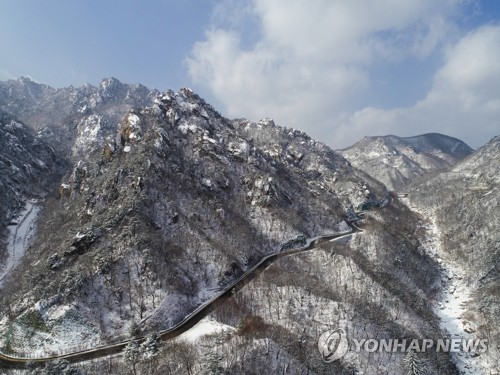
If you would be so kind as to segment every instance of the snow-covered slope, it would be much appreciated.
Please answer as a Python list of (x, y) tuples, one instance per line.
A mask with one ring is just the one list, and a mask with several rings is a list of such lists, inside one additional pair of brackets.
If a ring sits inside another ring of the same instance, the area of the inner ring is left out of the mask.
[(373, 137), (366, 137), (352, 146), (339, 151), (352, 165), (364, 171), (385, 184), (391, 190), (399, 191), (415, 180), (422, 176), (448, 168), (471, 153), (472, 149), (463, 142), (457, 139), (437, 133), (431, 133), (412, 137), (381, 136)]
[[(344, 218), (346, 207), (364, 202), (367, 195), (382, 198), (386, 194), (384, 186), (351, 166), (332, 150), (301, 132), (277, 126), (268, 120), (257, 124), (246, 121), (231, 121), (222, 117), (209, 105), (189, 89), (183, 89), (176, 93), (169, 91), (158, 97), (152, 106), (129, 111), (115, 129), (115, 134), (86, 158), (78, 161), (73, 169), (62, 179), (58, 198), (47, 201), (39, 219), (38, 234), (29, 257), (25, 257), (10, 282), (5, 284), (5, 301), (1, 306), (8, 306), (13, 325), (17, 327), (27, 312), (38, 315), (54, 331), (60, 323), (50, 322), (45, 310), (70, 306), (68, 318), (84, 322), (101, 342), (120, 336), (127, 337), (137, 324), (145, 321), (144, 329), (168, 328), (231, 280), (237, 277), (267, 253), (279, 250), (282, 244), (302, 234), (309, 238), (335, 231)], [(35, 335), (27, 329), (26, 336), (17, 335), (9, 340), (10, 348), (25, 347), (25, 340)], [(15, 288), (23, 298), (9, 298)], [(253, 135), (268, 133), (265, 142)], [(23, 276), (29, 268), (31, 278), (27, 279)]]
[[(447, 172), (442, 173), (427, 181), (416, 184), (410, 188), (410, 200), (427, 216), (434, 218), (439, 242), (438, 253), (442, 263), (449, 271), (448, 287), (444, 295), (442, 315), (449, 314), (449, 320), (457, 333), (488, 340), (488, 351), (472, 360), (482, 368), (482, 373), (492, 373), (499, 372), (500, 314), (500, 243), (498, 212), (500, 205), (500, 137), (497, 136)], [(463, 358), (459, 360), (466, 373), (474, 373), (464, 367), (468, 362)], [(473, 369), (475, 364), (469, 364)]]
[(36, 205), (36, 201), (27, 201), (25, 207), (11, 223), (8, 227), (9, 233), (7, 243), (7, 254), (2, 258), (6, 259), (0, 265), (0, 289), (3, 283), (3, 280), (6, 276), (17, 264), (23, 256), (35, 233), (36, 219), (40, 208)]

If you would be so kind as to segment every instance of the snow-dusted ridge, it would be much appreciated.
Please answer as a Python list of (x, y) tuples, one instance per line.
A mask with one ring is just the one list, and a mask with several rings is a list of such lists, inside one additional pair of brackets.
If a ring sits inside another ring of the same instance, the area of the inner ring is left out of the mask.
[[(272, 258), (284, 242), (302, 235), (311, 237), (343, 230), (331, 225), (343, 219), (346, 206), (360, 207), (369, 194), (380, 196), (388, 193), (381, 183), (357, 169), (334, 151), (297, 130), (280, 127), (268, 118), (258, 123), (225, 119), (189, 89), (129, 101), (134, 91), (111, 78), (94, 90), (86, 87), (71, 92), (73, 99), (65, 100), (66, 92), (59, 91), (55, 109), (34, 97), (38, 110), (28, 102), (16, 115), (42, 133), (36, 141), (53, 141), (53, 157), (69, 156), (76, 167), (54, 181), (60, 187), (57, 205), (49, 199), (28, 257), (22, 258), (5, 279), (4, 289), (15, 287), (17, 293), (5, 293), (0, 325), (2, 349), (7, 355), (42, 359), (62, 357), (63, 351), (70, 363), (98, 357), (104, 362), (105, 350), (117, 356), (136, 334), (164, 331), (166, 340), (185, 332), (194, 334), (220, 331), (217, 325), (202, 319), (211, 301), (222, 293), (232, 294), (230, 283), (239, 291), (232, 302), (241, 303), (241, 315), (229, 304), (213, 315), (226, 327), (244, 327), (248, 308), (266, 324), (289, 332), (291, 338), (281, 341), (284, 332), (258, 331), (266, 345), (273, 339), (278, 353), (286, 350), (296, 333), (306, 329), (305, 340), (292, 348), (298, 353), (305, 353), (301, 344), (312, 345), (318, 331), (337, 321), (352, 322), (352, 332), (362, 334), (361, 326), (386, 319), (391, 329), (424, 337), (442, 336), (436, 315), (429, 310), (429, 299), (436, 296), (436, 288), (444, 289), (442, 319), (457, 329), (471, 331), (467, 322), (460, 328), (461, 303), (468, 297), (452, 302), (456, 278), (442, 279), (438, 265), (418, 249), (420, 242), (413, 236), (417, 218), (398, 204), (383, 214), (366, 215), (375, 220), (362, 236), (346, 235), (335, 251), (316, 251), (274, 263)], [(427, 158), (422, 158), (420, 137), (414, 137), (401, 147), (366, 148), (366, 155), (392, 170), (408, 169), (411, 177), (442, 154), (431, 149)], [(380, 354), (378, 359), (362, 355), (344, 361), (336, 370), (349, 366), (365, 373), (401, 373), (403, 360)], [(24, 203), (21, 197), (34, 196), (27, 191), (14, 192), (19, 199), (5, 211), (4, 227)], [(259, 261), (270, 260), (236, 287), (233, 281)], [(289, 364), (293, 353), (287, 352), (278, 362), (290, 370), (308, 367), (308, 362)], [(447, 354), (433, 368), (455, 374), (455, 367)], [(238, 340), (253, 342), (241, 329), (223, 345), (231, 346)], [(480, 180), (472, 186), (479, 194), (497, 185)], [(60, 122), (59, 115), (76, 114), (70, 124)], [(445, 142), (444, 153), (457, 151), (456, 143)], [(278, 361), (261, 373), (277, 373)], [(44, 179), (36, 176), (28, 181), (35, 187)], [(60, 148), (68, 126), (73, 132)], [(302, 250), (314, 248), (313, 239), (309, 239)], [(255, 288), (240, 288), (251, 279)], [(475, 321), (468, 306), (466, 320)], [(381, 332), (375, 328), (369, 330), (373, 337)], [(366, 305), (377, 314), (365, 314)], [(475, 359), (483, 362), (490, 352)], [(40, 115), (51, 124), (39, 123)], [(450, 260), (440, 251), (444, 263)], [(493, 189), (485, 200), (494, 198)], [(481, 332), (481, 324), (471, 328)], [(14, 153), (5, 153), (13, 161)], [(385, 281), (377, 279), (381, 271)]]
[[(88, 347), (104, 345), (111, 340), (122, 340), (128, 337), (133, 323), (137, 324), (163, 306), (169, 306), (171, 311), (160, 311), (158, 320), (149, 319), (147, 328), (155, 331), (170, 327), (212, 296), (282, 242), (301, 234), (311, 237), (335, 231), (331, 224), (342, 220), (344, 207), (362, 200), (361, 188), (366, 185), (378, 196), (384, 193), (383, 186), (350, 166), (329, 148), (296, 131), (276, 126), (254, 124), (248, 121), (237, 122), (225, 119), (199, 97), (185, 88), (179, 93), (168, 92), (151, 107), (138, 106), (128, 112), (115, 129), (116, 137), (102, 139), (99, 135), (99, 118), (87, 123), (77, 115), (73, 124), (82, 131), (83, 146), (104, 140), (103, 147), (90, 147), (96, 155), (83, 155), (59, 182), (59, 200), (45, 211), (47, 219), (39, 224), (40, 235), (25, 266), (32, 266), (29, 279), (19, 275), (19, 300), (9, 301), (15, 314), (3, 326), (2, 334), (19, 324), (26, 326), (25, 312), (35, 315), (45, 326), (36, 330), (36, 340), (29, 329), (11, 337), (4, 350), (31, 353), (42, 346), (48, 355), (57, 343), (66, 351), (76, 342), (54, 334), (49, 342), (40, 342), (47, 331), (54, 332), (57, 325), (64, 326), (61, 316), (54, 322), (50, 301), (55, 305), (76, 306), (75, 310), (58, 310), (70, 322), (76, 314), (90, 327), (98, 327), (95, 337), (99, 344), (81, 340)], [(92, 238), (98, 229), (103, 234), (98, 240), (80, 247), (89, 232)], [(161, 229), (163, 236), (158, 243), (152, 240)], [(86, 117), (101, 116), (101, 112), (89, 112)], [(135, 238), (133, 247), (128, 239), (131, 234)], [(38, 308), (37, 300), (49, 308)], [(36, 277), (38, 282), (32, 286), (29, 281)], [(126, 295), (127, 304), (117, 293)], [(172, 254), (164, 255), (167, 248)], [(69, 150), (72, 139), (66, 145)]]

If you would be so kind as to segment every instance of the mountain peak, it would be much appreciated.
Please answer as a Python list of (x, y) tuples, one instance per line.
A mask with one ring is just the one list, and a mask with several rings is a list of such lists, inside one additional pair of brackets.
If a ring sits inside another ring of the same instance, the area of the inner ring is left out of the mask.
[(110, 78), (106, 78), (102, 79), (99, 85), (100, 88), (104, 90), (110, 87), (123, 85), (121, 81), (114, 77), (108, 77)]

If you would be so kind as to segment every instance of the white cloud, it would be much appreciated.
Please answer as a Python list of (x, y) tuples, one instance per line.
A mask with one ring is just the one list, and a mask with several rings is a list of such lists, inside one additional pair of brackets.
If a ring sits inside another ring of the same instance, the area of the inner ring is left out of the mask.
[[(450, 90), (460, 97), (461, 102), (474, 106), (468, 114), (472, 116), (478, 102), (483, 106), (496, 108), (496, 102), (484, 103), (484, 97), (494, 97), (496, 88), (500, 87), (485, 70), (474, 65), (470, 69), (479, 69), (490, 79), (488, 93), (478, 72), (473, 74), (454, 63), (470, 52), (477, 40), (466, 41), (475, 36), (482, 43), (488, 40), (487, 35), (472, 34), (457, 42), (459, 33), (452, 19), (465, 0), (410, 0), (404, 1), (382, 0), (255, 0), (247, 2), (240, 12), (236, 2), (225, 0), (216, 9), (214, 19), (217, 24), (207, 31), (205, 39), (196, 43), (186, 61), (190, 75), (195, 84), (208, 88), (224, 107), (223, 112), (231, 117), (246, 117), (253, 120), (272, 116), (278, 124), (302, 129), (335, 147), (345, 146), (369, 134), (439, 131), (457, 134), (449, 109), (441, 111), (440, 106), (454, 106), (457, 98), (451, 102), (447, 95)], [(432, 89), (426, 98), (413, 107), (388, 110), (369, 108), (361, 109), (361, 100), (372, 84), (371, 67), (384, 62), (398, 63), (407, 59), (425, 59), (450, 44), (455, 44), (446, 54), (446, 63), (434, 77)], [(489, 59), (489, 54), (482, 50), (483, 58)], [(248, 40), (247, 34), (252, 33), (253, 39)], [(482, 51), (474, 51), (475, 56)]]
[(222, 30), (215, 30), (207, 33), (207, 40), (196, 44), (193, 49), (189, 67), (193, 79), (209, 86), (213, 93), (225, 106), (229, 116), (240, 117), (244, 116), (254, 119), (271, 116), (284, 125), (299, 127), (306, 120), (315, 121), (315, 113), (320, 112), (323, 116), (325, 108), (340, 110), (342, 105), (346, 103), (346, 98), (357, 92), (367, 84), (366, 74), (361, 70), (353, 66), (343, 65), (329, 65), (322, 61), (308, 61), (299, 59), (290, 51), (283, 47), (272, 48), (261, 42), (250, 51), (241, 50), (239, 36), (233, 32)]
[(356, 0), (317, 0), (312, 2), (304, 0), (283, 0), (279, 1), (257, 0), (255, 4), (257, 12), (261, 16), (265, 40), (273, 46), (279, 46), (292, 49), (295, 57), (310, 60), (318, 60), (336, 63), (367, 63), (379, 53), (389, 55), (400, 51), (424, 54), (437, 44), (445, 28), (442, 15), (447, 13), (458, 1), (443, 1), (439, 2), (426, 0), (422, 1)]
[[(476, 108), (481, 110), (498, 109), (498, 101), (500, 97), (500, 26), (485, 26), (467, 35), (448, 51), (446, 63), (436, 75), (435, 80), (435, 85), (427, 100), (432, 102), (456, 102), (468, 110)], [(447, 95), (453, 92), (453, 96)]]
[(469, 33), (447, 50), (445, 63), (434, 75), (432, 87), (425, 98), (411, 107), (386, 110), (368, 107), (356, 112), (338, 130), (345, 133), (349, 129), (354, 129), (363, 134), (378, 134), (395, 133), (403, 135), (411, 135), (417, 132), (429, 132), (436, 131), (455, 136), (468, 142), (474, 147), (480, 146), (496, 135), (500, 134), (500, 26), (484, 26)]

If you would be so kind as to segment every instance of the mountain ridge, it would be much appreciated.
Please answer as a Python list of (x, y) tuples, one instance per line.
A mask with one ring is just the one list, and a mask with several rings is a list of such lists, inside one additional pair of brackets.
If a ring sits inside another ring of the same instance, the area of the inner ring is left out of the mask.
[(436, 225), (439, 235), (438, 255), (452, 271), (450, 282), (463, 296), (465, 302), (462, 314), (456, 317), (457, 324), (464, 332), (481, 337), (489, 337), (489, 350), (478, 358), (485, 369), (498, 367), (500, 332), (499, 308), (500, 300), (498, 293), (500, 289), (500, 236), (498, 230), (497, 210), (500, 205), (500, 136), (496, 136), (483, 146), (448, 170), (423, 181), (409, 185), (410, 202), (421, 209)]
[[(114, 78), (105, 78), (96, 86), (85, 84), (79, 87), (70, 86), (56, 89), (24, 77), (17, 80), (0, 82), (0, 109), (12, 115), (33, 129), (43, 141), (55, 147), (67, 158), (75, 160), (103, 144), (105, 138), (114, 134), (115, 126), (119, 123), (126, 112), (135, 107), (141, 107), (152, 104), (153, 99), (160, 93), (156, 90), (151, 90), (140, 84), (125, 84)], [(76, 139), (80, 139), (80, 143), (73, 147)]]

